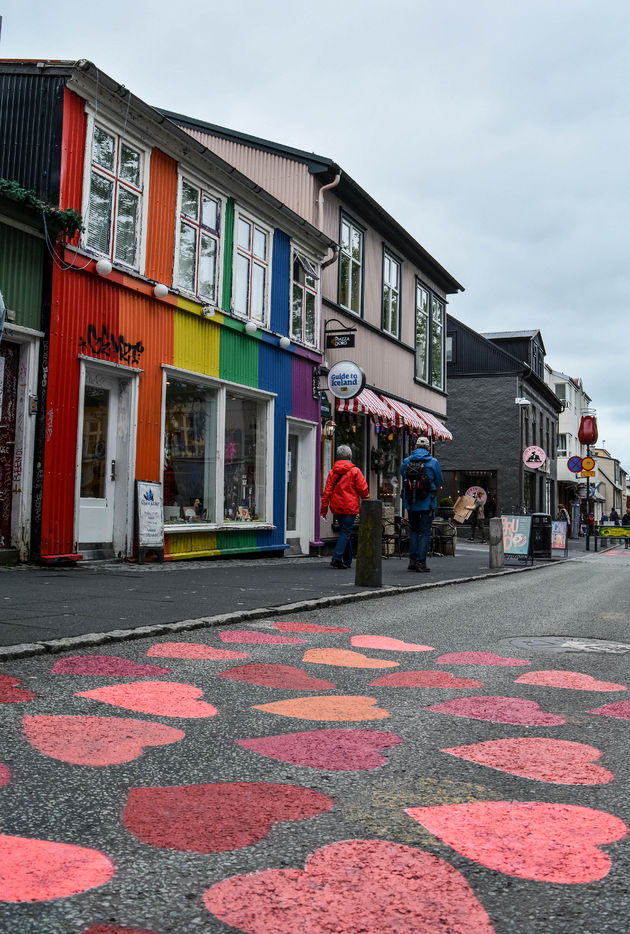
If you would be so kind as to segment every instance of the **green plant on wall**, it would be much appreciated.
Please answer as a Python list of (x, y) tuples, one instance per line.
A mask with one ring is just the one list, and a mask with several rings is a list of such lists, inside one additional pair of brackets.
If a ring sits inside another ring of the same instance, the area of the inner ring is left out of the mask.
[(62, 211), (47, 204), (36, 196), (35, 191), (23, 189), (17, 182), (0, 178), (0, 196), (42, 214), (46, 225), (53, 236), (63, 233), (70, 239), (83, 229), (82, 216), (73, 208)]

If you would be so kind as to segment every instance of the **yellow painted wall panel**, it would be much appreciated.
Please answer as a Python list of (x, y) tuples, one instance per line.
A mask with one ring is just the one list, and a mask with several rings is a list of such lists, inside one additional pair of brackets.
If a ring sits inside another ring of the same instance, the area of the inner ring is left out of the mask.
[(212, 320), (177, 309), (174, 314), (174, 333), (173, 364), (178, 367), (202, 374), (215, 377), (219, 377), (220, 355), (219, 351), (221, 327), (218, 319), (223, 317), (218, 315)]

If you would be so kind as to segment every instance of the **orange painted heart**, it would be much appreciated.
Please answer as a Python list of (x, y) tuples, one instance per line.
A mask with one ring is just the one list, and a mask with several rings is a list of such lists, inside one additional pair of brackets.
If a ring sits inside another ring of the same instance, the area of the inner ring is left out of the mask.
[(6, 675), (0, 675), (0, 703), (19, 703), (29, 701), (35, 699), (36, 695), (31, 691), (18, 687), (22, 680)]
[(172, 744), (185, 738), (185, 732), (166, 725), (116, 717), (64, 716), (25, 716), (22, 720), (24, 733), (28, 741), (46, 756), (73, 764), (95, 766), (113, 765), (133, 761), (141, 756), (145, 747)]
[(380, 650), (385, 650), (411, 652), (419, 652), (434, 651), (433, 647), (420, 644), (408, 643), (394, 638), (371, 635), (359, 635), (351, 637), (350, 643), (356, 647)]
[(378, 669), (394, 667), (400, 667), (398, 662), (380, 659), (371, 659), (360, 653), (347, 650), (328, 648), (306, 650), (303, 661), (317, 664), (364, 669)]
[(573, 805), (526, 802), (487, 801), (463, 804), (405, 809), (406, 813), (458, 853), (490, 869), (520, 878), (538, 881), (572, 884), (589, 883), (605, 877), (611, 867), (611, 859), (597, 847), (624, 839), (628, 829), (621, 820), (605, 812)]
[(255, 843), (267, 836), (274, 823), (285, 821), (300, 821), (329, 811), (334, 805), (333, 799), (319, 792), (293, 785), (250, 782), (228, 782), (203, 785), (131, 788), (122, 816), (124, 826), (135, 836), (144, 842), (157, 847), (201, 853), (221, 852), (238, 849)]
[(62, 659), (53, 666), (52, 673), (112, 677), (138, 677), (151, 676), (155, 677), (162, 674), (171, 674), (171, 669), (165, 667), (153, 665), (141, 665), (123, 657), (96, 655), (86, 655), (84, 656), (73, 656)]
[(451, 700), (425, 708), (426, 710), (479, 720), (502, 723), (522, 725), (550, 726), (563, 724), (567, 721), (560, 716), (544, 712), (536, 702), (519, 698), (496, 696), (477, 696)]
[(625, 686), (621, 684), (597, 680), (586, 674), (563, 670), (542, 670), (540, 671), (529, 671), (516, 679), (514, 683), (523, 683), (541, 686), (553, 687), (587, 691), (614, 692), (628, 690)]
[(441, 749), (442, 752), (507, 773), (530, 779), (557, 784), (595, 785), (609, 783), (614, 779), (614, 774), (595, 763), (601, 756), (600, 750), (588, 745), (576, 742), (540, 737), (517, 737), (506, 739), (492, 740), (470, 745)]
[(111, 686), (80, 692), (76, 692), (76, 696), (89, 698), (136, 712), (172, 717), (197, 718), (206, 718), (217, 715), (218, 710), (210, 704), (199, 699), (204, 692), (192, 685), (175, 682), (165, 682), (145, 681)]
[(451, 673), (434, 670), (420, 670), (399, 672), (383, 676), (370, 683), (370, 686), (413, 687), (456, 689), (470, 689), (484, 686), (484, 682), (468, 679), (455, 677)]
[(353, 631), (349, 628), (334, 626), (326, 626), (310, 623), (297, 621), (293, 622), (288, 621), (274, 622), (274, 627), (282, 632), (322, 633), (345, 633)]
[(308, 720), (325, 721), (364, 721), (388, 718), (390, 714), (387, 710), (374, 706), (378, 702), (375, 698), (363, 696), (312, 696), (310, 697), (298, 698), (261, 705), (256, 705), (251, 709), (260, 710), (282, 716)]
[(373, 730), (333, 729), (329, 730), (315, 730), (250, 739), (238, 740), (238, 744), (257, 753), (280, 761), (311, 768), (339, 771), (370, 770), (381, 766), (386, 763), (385, 757), (380, 754), (379, 750), (395, 746), (402, 742), (401, 737), (391, 733)]
[(99, 851), (76, 845), (2, 834), (0, 838), (0, 901), (15, 903), (45, 901), (74, 895), (105, 884), (113, 877), (115, 870), (110, 860)]
[(350, 840), (323, 847), (310, 855), (303, 870), (291, 869), (269, 870), (232, 877), (215, 884), (204, 893), (203, 902), (208, 910), (232, 929), (254, 934), (307, 931), (311, 934), (354, 934), (360, 930), (363, 934), (435, 934), (438, 930), (448, 934), (493, 934), (494, 929), (485, 910), (461, 873), (439, 857), (413, 848), (385, 841)]
[(335, 688), (335, 684), (329, 681), (312, 677), (306, 672), (296, 667), (270, 663), (252, 663), (240, 666), (236, 666), (220, 673), (217, 677), (263, 686), (288, 690), (326, 690)]
[(182, 642), (166, 642), (153, 645), (147, 652), (147, 656), (188, 659), (208, 660), (212, 661), (219, 660), (242, 659), (250, 657), (248, 653), (214, 648), (203, 644)]

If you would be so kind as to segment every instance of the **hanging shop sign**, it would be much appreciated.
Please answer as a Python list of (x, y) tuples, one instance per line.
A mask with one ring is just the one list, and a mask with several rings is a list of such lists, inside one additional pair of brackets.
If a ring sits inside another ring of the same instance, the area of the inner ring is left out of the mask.
[(587, 414), (582, 416), (580, 426), (578, 432), (578, 439), (580, 443), (588, 446), (597, 442), (598, 438), (598, 433), (597, 422), (595, 416)]
[(345, 399), (355, 398), (364, 388), (366, 380), (365, 374), (361, 367), (351, 361), (340, 361), (331, 367), (328, 374), (328, 389), (336, 398)]
[(320, 409), (321, 417), (327, 419), (332, 418), (332, 407), (330, 402), (328, 398), (324, 392), (320, 392), (319, 399), (320, 397)]
[(470, 497), (475, 497), (477, 493), (481, 493), (481, 499), (482, 505), (485, 505), (487, 498), (487, 493), (482, 487), (478, 486), (471, 486), (465, 491), (465, 496)]
[(542, 467), (546, 459), (546, 454), (544, 450), (537, 446), (529, 446), (524, 451), (522, 457), (523, 463), (528, 467), (532, 469), (538, 469)]
[(329, 349), (338, 349), (355, 348), (355, 334), (350, 331), (344, 332), (330, 333), (326, 334), (326, 341), (325, 346)]

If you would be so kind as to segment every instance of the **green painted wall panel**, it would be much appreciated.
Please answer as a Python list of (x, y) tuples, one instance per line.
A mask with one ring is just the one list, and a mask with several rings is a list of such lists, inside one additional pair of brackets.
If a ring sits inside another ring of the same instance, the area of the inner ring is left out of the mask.
[(232, 285), (233, 250), (234, 232), (234, 200), (230, 198), (226, 202), (224, 248), (223, 257), (223, 277), (222, 300), (222, 309), (228, 313), (231, 308)]
[(237, 331), (227, 328), (222, 328), (220, 347), (220, 366), (219, 377), (231, 382), (235, 382), (255, 388), (258, 388), (259, 341), (255, 338), (245, 334), (243, 330)]
[(40, 330), (41, 324), (42, 284), (44, 261), (44, 242), (37, 238), (15, 228), (0, 223), (0, 287), (6, 307), (16, 313), (15, 324)]

